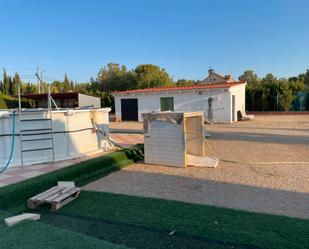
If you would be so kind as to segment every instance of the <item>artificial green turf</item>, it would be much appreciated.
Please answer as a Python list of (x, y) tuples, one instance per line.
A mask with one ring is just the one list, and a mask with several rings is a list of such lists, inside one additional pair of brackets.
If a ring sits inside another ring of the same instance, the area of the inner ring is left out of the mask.
[(97, 239), (93, 237), (52, 226), (45, 224), (37, 222), (30, 221), (28, 222), (23, 222), (11, 227), (4, 227), (4, 225), (0, 225), (0, 248), (3, 249), (72, 249), (83, 249), (87, 248), (96, 249), (128, 249), (128, 247), (121, 245), (117, 245), (103, 240)]
[(57, 181), (74, 181), (78, 187), (107, 175), (112, 172), (116, 171), (143, 158), (140, 146), (139, 148), (135, 148), (112, 153), (74, 165), (46, 174), (15, 184), (0, 188), (0, 208), (4, 210), (10, 211), (15, 213), (24, 210), (26, 206), (27, 199), (57, 184)]
[[(75, 181), (76, 185), (80, 186), (93, 181), (132, 163), (142, 159), (141, 147), (131, 149), (113, 153), (68, 167), (12, 185), (0, 189), (0, 219), (3, 220), (4, 218), (26, 210), (26, 202), (28, 198), (41, 192), (57, 184), (58, 180), (67, 181)], [(6, 227), (4, 223), (0, 223), (0, 248), (7, 249), (50, 249), (59, 249), (70, 248), (74, 249), (89, 248), (124, 249), (129, 247), (114, 244), (106, 241), (82, 234), (41, 223), (29, 221), (21, 223), (11, 227)]]
[(95, 218), (47, 213), (43, 212), (42, 221), (49, 224), (65, 229), (71, 230), (80, 233), (117, 244), (124, 244), (132, 248), (141, 249), (147, 248), (148, 249), (162, 249), (169, 248), (186, 249), (190, 248), (199, 249), (209, 248), (214, 249), (225, 249), (229, 248), (240, 249), (246, 249), (250, 248), (254, 249), (259, 248), (247, 244), (235, 243), (231, 243), (224, 241), (217, 240), (176, 232), (178, 233), (172, 234), (170, 230), (161, 229), (138, 225)]
[[(277, 248), (283, 249), (296, 248), (309, 248), (309, 221), (278, 216), (259, 214), (241, 211), (148, 198), (143, 198), (105, 193), (82, 191), (80, 197), (64, 207), (57, 213), (51, 213), (43, 208), (39, 209), (43, 214), (41, 222), (27, 222), (8, 228), (0, 223), (0, 248), (45, 248), (120, 248), (116, 245), (124, 245), (131, 248), (141, 249), (145, 248), (154, 249), (177, 248), (181, 249), (190, 248), (201, 248), (219, 249), (234, 248), (238, 249)], [(141, 159), (142, 155), (139, 150), (127, 150), (114, 153), (69, 167), (13, 185), (0, 189), (0, 210), (0, 219), (21, 211), (25, 211), (25, 203), (28, 198), (55, 185), (58, 180), (74, 181), (80, 186), (84, 185), (134, 162)]]
[[(80, 197), (71, 204), (66, 206), (59, 211), (59, 217), (44, 215), (43, 221), (70, 229), (100, 238), (109, 234), (102, 228), (115, 225), (108, 229), (111, 241), (115, 243), (118, 241), (131, 247), (142, 248), (151, 237), (154, 245), (162, 234), (166, 235), (173, 230), (180, 239), (195, 241), (198, 245), (207, 243), (207, 248), (236, 248), (278, 248), (282, 249), (309, 248), (309, 220), (305, 220), (235, 210), (220, 208), (149, 198), (144, 198), (98, 192), (82, 191)], [(137, 243), (131, 240), (133, 232), (144, 236), (136, 236)], [(92, 233), (89, 227), (102, 227)], [(150, 248), (166, 248), (158, 244)], [(113, 236), (113, 231), (121, 231), (117, 236)], [(134, 230), (127, 233), (129, 226)], [(80, 226), (85, 220), (85, 228)], [(161, 235), (157, 236), (156, 231), (160, 231)], [(67, 218), (66, 223), (60, 221)], [(177, 247), (182, 248), (191, 248), (189, 247)]]

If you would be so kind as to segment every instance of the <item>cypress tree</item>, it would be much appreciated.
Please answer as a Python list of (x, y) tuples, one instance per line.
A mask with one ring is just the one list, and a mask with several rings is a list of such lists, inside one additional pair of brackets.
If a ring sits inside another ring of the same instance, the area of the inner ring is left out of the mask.
[(3, 69), (3, 73), (2, 88), (2, 92), (3, 94), (7, 94), (7, 88), (8, 84), (7, 80), (8, 82), (6, 71), (7, 70)]
[(65, 74), (63, 85), (63, 92), (66, 92), (70, 90), (70, 82), (67, 76), (67, 74)]
[(10, 95), (14, 95), (14, 83), (11, 77), (8, 77), (8, 94)]
[(18, 86), (19, 84), (22, 92), (21, 82), (19, 74), (16, 72), (14, 76), (13, 83), (13, 94), (16, 95), (18, 94)]

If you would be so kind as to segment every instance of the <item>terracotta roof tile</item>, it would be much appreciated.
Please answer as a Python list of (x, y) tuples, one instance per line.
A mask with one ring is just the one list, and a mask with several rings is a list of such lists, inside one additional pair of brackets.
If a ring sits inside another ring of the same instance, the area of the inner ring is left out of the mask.
[(224, 83), (206, 84), (202, 84), (191, 86), (184, 86), (180, 87), (174, 86), (170, 87), (152, 88), (141, 89), (122, 91), (116, 91), (112, 93), (114, 94), (120, 94), (139, 93), (153, 93), (158, 92), (175, 91), (179, 91), (179, 90), (183, 91), (187, 90), (212, 89), (229, 88), (238, 85), (246, 83), (247, 82), (242, 81), (239, 81), (235, 82)]

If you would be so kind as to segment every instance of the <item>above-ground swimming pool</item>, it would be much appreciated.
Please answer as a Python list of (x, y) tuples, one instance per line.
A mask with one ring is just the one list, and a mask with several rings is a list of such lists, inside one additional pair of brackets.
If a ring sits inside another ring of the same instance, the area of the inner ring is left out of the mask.
[[(12, 147), (13, 137), (15, 138), (13, 149), (12, 159), (10, 163), (10, 167), (22, 165), (22, 156), (23, 158), (23, 165), (30, 165), (40, 163), (53, 161), (53, 154), (51, 149), (46, 149), (53, 146), (54, 150), (54, 157), (55, 161), (80, 157), (88, 153), (95, 152), (105, 151), (109, 149), (110, 144), (107, 138), (109, 134), (109, 117), (110, 108), (103, 108), (99, 109), (77, 109), (55, 110), (51, 111), (52, 118), (49, 122), (49, 113), (47, 109), (27, 109), (22, 111), (22, 117), (17, 109), (14, 115), (14, 110), (0, 110), (0, 168), (4, 166), (8, 161), (10, 157)], [(94, 131), (94, 123), (104, 130), (106, 136)], [(13, 130), (14, 118), (15, 120), (15, 135), (13, 135)], [(22, 120), (28, 119), (28, 122), (19, 122), (20, 116)], [(21, 138), (28, 141), (21, 143)], [(49, 130), (51, 125), (52, 130)], [(21, 152), (22, 150), (27, 152)]]

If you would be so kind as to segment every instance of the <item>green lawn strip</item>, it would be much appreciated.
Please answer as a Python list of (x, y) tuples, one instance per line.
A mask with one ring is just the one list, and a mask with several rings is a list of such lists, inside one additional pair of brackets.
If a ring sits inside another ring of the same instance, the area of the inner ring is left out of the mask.
[(207, 206), (150, 198), (144, 198), (106, 193), (86, 191), (82, 191), (80, 197), (69, 205), (62, 208), (59, 213), (65, 215), (95, 219), (112, 222), (142, 226), (148, 229), (156, 229), (170, 231), (191, 236), (199, 236), (214, 241), (234, 244), (239, 246), (246, 245), (254, 247), (267, 248), (309, 248), (309, 220), (296, 219), (280, 216), (276, 216)]
[(4, 228), (5, 227), (7, 226), (4, 224), (4, 219), (8, 217), (12, 216), (12, 213), (9, 212), (5, 210), (0, 209), (0, 230)]
[(114, 221), (111, 221), (94, 218), (84, 217), (79, 217), (68, 215), (62, 215), (58, 213), (45, 212), (41, 210), (42, 216), (41, 222), (80, 233), (94, 237), (99, 239), (103, 239), (116, 244), (123, 244), (129, 247), (139, 249), (164, 249), (168, 248), (187, 249), (191, 248), (198, 249), (226, 249), (230, 248), (237, 249), (258, 249), (258, 247), (237, 243), (230, 243), (196, 236), (192, 236), (178, 232), (174, 234), (169, 230), (150, 228), (144, 226), (134, 225), (126, 223), (118, 223)]
[(83, 249), (87, 248), (96, 249), (127, 249), (129, 248), (123, 245), (118, 245), (102, 240), (97, 239), (93, 237), (52, 226), (38, 222), (28, 221), (17, 224), (11, 227), (0, 227), (0, 248), (7, 249)]
[(112, 153), (80, 163), (46, 174), (21, 182), (5, 187), (0, 188), (0, 205), (1, 209), (15, 213), (21, 212), (26, 209), (26, 205), (27, 199), (57, 184), (57, 181), (74, 181), (77, 186), (81, 186), (122, 168), (137, 161), (142, 159), (142, 154), (139, 147), (138, 148), (130, 149)]

